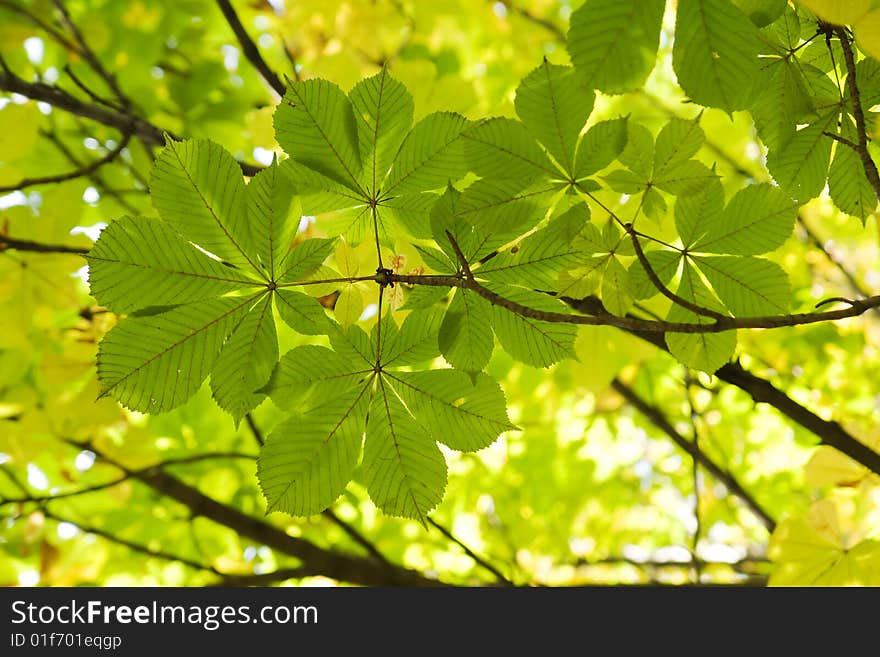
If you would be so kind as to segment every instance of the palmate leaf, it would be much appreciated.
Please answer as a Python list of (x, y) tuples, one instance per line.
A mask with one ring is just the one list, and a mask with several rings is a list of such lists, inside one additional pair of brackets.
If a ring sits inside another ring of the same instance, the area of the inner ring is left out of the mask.
[(336, 86), (324, 80), (294, 81), (274, 116), (278, 142), (291, 157), (282, 166), (293, 187), (303, 198), (303, 211), (314, 214), (338, 211), (334, 225), (352, 243), (359, 243), (378, 230), (380, 243), (393, 248), (397, 226), (417, 237), (428, 237), (430, 208), (437, 197), (432, 193), (466, 174), (461, 136), (469, 124), (465, 118), (455, 113), (441, 112), (429, 115), (411, 127), (414, 113), (412, 95), (385, 69), (358, 83), (347, 96)]
[(801, 202), (805, 202), (819, 195), (826, 183), (833, 140), (824, 133), (833, 132), (840, 113), (836, 109), (821, 117), (814, 123), (798, 131), (782, 145), (768, 152), (767, 167), (780, 186)]
[(387, 514), (425, 520), (426, 514), (441, 501), (446, 481), (446, 465), (437, 441), (461, 450), (478, 450), (490, 444), (503, 432), (514, 428), (508, 421), (503, 393), (497, 383), (482, 373), (473, 378), (456, 370), (409, 371), (404, 369), (437, 355), (436, 328), (440, 313), (432, 310), (411, 312), (399, 328), (390, 316), (382, 318), (380, 342), (378, 327), (371, 339), (357, 326), (331, 334), (332, 350), (321, 346), (300, 346), (285, 354), (277, 366), (266, 389), (278, 406), (295, 412), (270, 435), (258, 462), (258, 475), (271, 509), (304, 516), (324, 510), (339, 496), (353, 474), (364, 438), (362, 467), (367, 490), (374, 503)]
[[(835, 153), (828, 174), (828, 183), (830, 196), (836, 207), (846, 213), (859, 218), (864, 222), (877, 207), (878, 201), (876, 194), (866, 176), (859, 155), (851, 148), (839, 142), (835, 147)], [(848, 116), (842, 117), (841, 136), (853, 142), (857, 140), (855, 127)]]
[(189, 142), (170, 142), (157, 158), (152, 178), (153, 198), (162, 218), (124, 217), (108, 225), (89, 255), (91, 291), (98, 301), (116, 312), (129, 313), (102, 340), (97, 357), (101, 395), (110, 395), (133, 410), (158, 413), (177, 407), (194, 394), (210, 374), (214, 400), (238, 422), (264, 398), (261, 391), (279, 358), (273, 309), (300, 334), (312, 335), (330, 332), (332, 327), (321, 305), (293, 288), (319, 267), (332, 250), (333, 240), (304, 240), (291, 247), (299, 221), (299, 204), (286, 177), (275, 163), (245, 184), (233, 157), (214, 143), (198, 140)]
[(494, 348), (494, 341), (492, 323), (492, 307), (485, 299), (468, 290), (457, 290), (445, 313), (439, 331), (439, 348), (445, 359), (456, 368), (468, 372), (478, 372), (483, 370), (489, 362)]
[(515, 120), (502, 117), (496, 117), (482, 121), (463, 133), (466, 160), (471, 171), (483, 178), (511, 178), (526, 179), (545, 178), (559, 173), (538, 144), (525, 125)]

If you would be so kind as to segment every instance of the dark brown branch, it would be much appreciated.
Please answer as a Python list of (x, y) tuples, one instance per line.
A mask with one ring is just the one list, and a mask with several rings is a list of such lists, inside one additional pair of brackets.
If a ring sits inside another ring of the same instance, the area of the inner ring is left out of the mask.
[[(98, 189), (102, 196), (108, 196), (112, 198), (127, 212), (132, 215), (140, 214), (140, 211), (123, 198), (120, 191), (110, 189), (101, 174), (100, 169), (87, 174), (88, 179), (92, 181)], [(66, 144), (52, 131), (42, 133), (74, 167), (80, 167), (85, 166), (74, 154)], [(129, 167), (129, 171), (134, 176), (136, 171), (133, 167)], [(135, 190), (139, 193), (149, 193), (145, 190)]]
[(216, 0), (218, 6), (236, 37), (246, 58), (257, 71), (263, 79), (279, 96), (283, 96), (286, 90), (285, 85), (264, 60), (257, 47), (246, 31), (229, 0)]
[(340, 518), (331, 509), (327, 509), (321, 514), (342, 529), (347, 535), (359, 545), (378, 562), (390, 566), (393, 564), (362, 534), (357, 529), (347, 522)]
[(80, 54), (97, 74), (106, 84), (123, 106), (127, 108), (131, 106), (131, 102), (118, 85), (115, 76), (108, 71), (86, 41), (75, 23), (71, 20), (66, 8), (60, 0), (52, 0), (61, 17), (61, 22), (74, 38), (78, 44)]
[(104, 455), (92, 445), (79, 445), (94, 452), (105, 461), (115, 466), (162, 495), (178, 502), (187, 507), (194, 517), (201, 516), (231, 529), (239, 534), (284, 554), (298, 558), (310, 572), (338, 580), (369, 586), (446, 586), (441, 582), (428, 578), (417, 572), (399, 566), (389, 567), (369, 559), (323, 549), (305, 539), (289, 535), (284, 530), (250, 516), (237, 509), (218, 502), (173, 476), (161, 470), (156, 470), (146, 473), (132, 471)]
[(124, 133), (120, 142), (117, 146), (103, 157), (96, 160), (84, 166), (69, 172), (36, 178), (26, 178), (13, 185), (0, 187), (0, 193), (17, 190), (36, 185), (56, 183), (90, 175), (100, 168), (116, 159), (127, 145), (130, 139), (130, 133)]
[[(880, 475), (880, 453), (875, 452), (846, 431), (836, 422), (824, 420), (808, 409), (799, 404), (769, 382), (744, 369), (739, 363), (728, 363), (714, 373), (716, 377), (739, 388), (750, 395), (754, 401), (767, 403), (794, 422), (818, 437), (822, 443), (835, 448), (876, 474)], [(607, 312), (598, 299), (590, 297), (580, 300), (565, 298), (566, 303), (582, 312), (595, 313), (599, 316), (605, 316)], [(634, 335), (668, 352), (669, 348), (662, 333), (651, 331), (628, 330)]]
[[(0, 72), (0, 90), (19, 94), (36, 101), (46, 102), (56, 108), (94, 121), (137, 137), (150, 145), (162, 147), (165, 143), (165, 132), (151, 123), (141, 118), (127, 115), (99, 105), (85, 102), (78, 99), (57, 87), (40, 82), (27, 82), (4, 67)], [(243, 162), (238, 162), (244, 175), (253, 176), (263, 168)]]
[(428, 516), (427, 521), (441, 533), (446, 538), (457, 545), (476, 563), (493, 574), (500, 583), (505, 586), (516, 586), (506, 577), (494, 566), (476, 553), (468, 546), (455, 536), (447, 529), (432, 518)]
[(865, 173), (879, 201), (880, 201), (880, 174), (868, 150), (868, 141), (865, 117), (861, 103), (860, 92), (856, 78), (856, 70), (854, 56), (849, 37), (844, 27), (840, 26), (834, 28), (842, 46), (847, 72), (847, 83), (853, 107), (853, 116), (855, 120), (858, 140), (856, 151), (861, 159)]
[(743, 502), (759, 519), (771, 533), (775, 528), (775, 521), (765, 509), (743, 487), (733, 475), (716, 464), (695, 444), (680, 434), (672, 425), (659, 408), (652, 405), (637, 394), (635, 390), (616, 377), (612, 382), (611, 387), (647, 419), (670, 438), (674, 444), (687, 453), (690, 457)]
[(639, 235), (631, 223), (626, 223), (624, 227), (630, 237), (638, 260), (651, 282), (659, 292), (676, 304), (698, 315), (718, 319), (726, 317), (724, 314), (703, 307), (689, 301), (674, 293), (666, 287), (656, 274), (646, 256), (638, 239)]
[(20, 251), (25, 251), (43, 253), (59, 253), (81, 255), (87, 255), (90, 249), (79, 247), (39, 243), (34, 241), (17, 239), (5, 236), (0, 233), (0, 252), (9, 249), (14, 249)]
[(265, 440), (262, 432), (256, 424), (250, 412), (245, 414), (245, 419), (252, 434), (255, 440), (261, 448), (265, 444)]
[(567, 313), (542, 311), (514, 302), (484, 287), (476, 279), (457, 276), (383, 274), (372, 278), (378, 283), (400, 283), (446, 287), (457, 287), (470, 290), (492, 303), (524, 317), (555, 323), (566, 323), (580, 325), (607, 325), (635, 332), (652, 332), (659, 333), (672, 332), (692, 334), (703, 333), (715, 333), (738, 329), (765, 329), (787, 327), (831, 321), (859, 316), (872, 309), (880, 306), (880, 295), (854, 300), (847, 308), (833, 311), (767, 316), (733, 317), (724, 316), (704, 324), (646, 320), (629, 315), (621, 317), (609, 314), (593, 315), (575, 315)]
[(846, 138), (836, 134), (827, 131), (823, 131), (822, 134), (832, 139), (833, 140), (845, 145), (858, 153), (859, 153), (859, 145)]
[(157, 550), (123, 538), (99, 528), (81, 523), (81, 522), (60, 516), (44, 508), (42, 512), (45, 516), (58, 522), (65, 522), (74, 525), (83, 532), (97, 536), (115, 544), (123, 546), (137, 553), (151, 557), (169, 561), (178, 562), (198, 570), (208, 571), (218, 575), (223, 575), (213, 567), (163, 550)]
[(218, 581), (207, 585), (213, 587), (218, 586), (222, 587), (233, 586), (265, 586), (278, 583), (290, 579), (299, 579), (317, 574), (304, 567), (297, 568), (286, 568), (266, 573), (242, 574), (229, 574), (225, 575)]

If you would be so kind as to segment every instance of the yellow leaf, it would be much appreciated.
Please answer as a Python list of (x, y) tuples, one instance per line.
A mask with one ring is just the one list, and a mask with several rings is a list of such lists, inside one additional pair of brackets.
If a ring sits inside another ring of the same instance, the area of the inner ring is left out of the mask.
[(364, 309), (364, 305), (362, 293), (356, 288), (352, 286), (347, 286), (340, 294), (336, 302), (335, 311), (336, 318), (343, 327), (348, 327), (358, 320)]
[(857, 43), (859, 47), (863, 52), (876, 59), (880, 60), (880, 9), (875, 9), (860, 19), (854, 26), (854, 32)]
[[(806, 482), (815, 487), (836, 486), (852, 486), (858, 484), (868, 474), (868, 470), (834, 448), (827, 446), (819, 446), (805, 467)], [(867, 446), (876, 450), (880, 449), (880, 433), (866, 442)]]
[(820, 18), (828, 22), (841, 25), (854, 24), (857, 20), (871, 9), (873, 5), (873, 0), (800, 0), (800, 4), (806, 7)]

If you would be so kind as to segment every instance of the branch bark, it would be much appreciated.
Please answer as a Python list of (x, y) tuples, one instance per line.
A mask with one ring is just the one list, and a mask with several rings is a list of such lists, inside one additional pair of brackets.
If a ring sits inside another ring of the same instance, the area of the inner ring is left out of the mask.
[[(825, 420), (797, 402), (768, 381), (751, 373), (738, 363), (728, 363), (714, 373), (716, 377), (739, 388), (750, 395), (755, 402), (767, 403), (794, 422), (817, 436), (823, 444), (833, 447), (880, 476), (880, 453), (875, 452), (846, 431), (839, 423)], [(581, 311), (601, 315), (607, 313), (599, 300), (592, 297), (580, 300), (568, 298), (564, 299), (569, 305)], [(629, 332), (667, 352), (669, 351), (663, 334), (652, 331), (629, 330)]]
[(847, 84), (850, 94), (853, 107), (853, 115), (856, 125), (858, 141), (855, 149), (862, 162), (865, 173), (879, 201), (880, 201), (880, 174), (868, 150), (868, 142), (865, 118), (861, 103), (860, 92), (856, 77), (856, 70), (853, 52), (849, 36), (844, 27), (838, 26), (834, 30), (840, 41), (843, 50), (847, 73)]
[(612, 388), (647, 419), (670, 438), (674, 444), (687, 453), (697, 463), (710, 473), (714, 478), (722, 483), (753, 512), (770, 532), (774, 531), (776, 525), (775, 521), (770, 515), (738, 481), (733, 475), (723, 469), (715, 463), (691, 441), (682, 436), (672, 425), (659, 408), (650, 404), (636, 393), (634, 389), (616, 377), (612, 382)]
[(303, 570), (313, 575), (322, 575), (336, 580), (369, 586), (410, 586), (425, 587), (448, 586), (444, 583), (403, 567), (378, 563), (373, 559), (354, 556), (321, 548), (305, 539), (289, 535), (284, 530), (252, 517), (239, 510), (216, 501), (175, 477), (159, 469), (153, 468), (146, 471), (132, 471), (108, 457), (91, 445), (81, 445), (157, 492), (186, 506), (194, 516), (202, 516), (281, 553), (298, 558), (303, 562)]
[[(165, 143), (165, 131), (142, 118), (118, 112), (103, 106), (85, 102), (54, 86), (39, 82), (27, 82), (8, 69), (0, 67), (0, 90), (19, 94), (33, 100), (47, 103), (58, 109), (86, 118), (137, 137), (150, 145), (162, 147)], [(245, 176), (254, 176), (263, 168), (243, 162), (238, 162)], [(169, 133), (172, 138), (177, 139), (173, 134)]]
[(246, 31), (229, 0), (216, 0), (218, 6), (236, 37), (245, 56), (267, 84), (282, 98), (286, 90), (285, 85), (264, 60), (257, 47)]

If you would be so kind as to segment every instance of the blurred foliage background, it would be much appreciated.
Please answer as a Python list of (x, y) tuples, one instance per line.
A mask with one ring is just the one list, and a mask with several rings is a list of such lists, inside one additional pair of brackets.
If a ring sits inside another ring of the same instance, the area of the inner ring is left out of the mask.
[[(880, 325), (876, 312), (841, 322), (740, 333), (738, 373), (734, 381), (691, 372), (650, 344), (606, 326), (579, 334), (578, 358), (546, 371), (524, 366), (497, 349), (489, 372), (503, 383), (514, 423), (521, 427), (475, 455), (446, 452), (451, 472), (447, 494), (428, 527), (380, 515), (355, 483), (330, 512), (304, 520), (266, 512), (253, 465), (259, 441), (281, 417), (268, 400), (239, 429), (212, 401), (206, 387), (183, 408), (149, 417), (97, 398), (96, 343), (116, 320), (91, 300), (80, 250), (89, 248), (101, 226), (121, 215), (154, 214), (147, 191), (152, 155), (163, 133), (216, 140), (244, 162), (267, 165), (277, 151), (271, 119), (278, 98), (254, 69), (218, 5), (207, 0), (35, 0), (0, 0), (0, 50), (4, 72), (63, 91), (66, 98), (147, 124), (121, 147), (120, 129), (58, 103), (6, 91), (0, 99), (0, 237), (23, 241), (0, 249), (0, 585), (202, 585), (210, 583), (426, 583), (420, 577), (455, 584), (880, 584), (880, 478), (820, 443), (816, 434), (755, 392), (764, 384), (875, 449), (880, 448)], [(567, 64), (563, 38), (576, 1), (252, 0), (233, 3), (238, 17), (272, 70), (292, 78), (325, 77), (347, 89), (385, 64), (416, 96), (416, 118), (436, 110), (456, 110), (471, 118), (513, 114), (513, 90), (543, 58)], [(795, 235), (773, 257), (791, 275), (797, 306), (808, 307), (827, 297), (854, 297), (879, 288), (876, 212), (864, 224), (837, 211), (824, 196), (802, 208)], [(698, 157), (721, 173), (728, 195), (748, 181), (769, 180), (750, 114), (707, 109), (701, 120), (708, 139)], [(671, 70), (671, 2), (656, 67), (640, 93), (599, 97), (597, 119), (629, 114), (656, 130), (673, 115), (693, 118), (701, 109), (686, 102)], [(44, 184), (25, 184), (104, 159), (111, 160), (79, 177)], [(661, 314), (670, 303), (662, 298), (650, 307)], [(693, 465), (695, 451), (715, 469)], [(321, 235), (323, 216), (306, 229)], [(288, 348), (304, 338), (286, 334)], [(609, 192), (609, 205), (625, 202)]]

